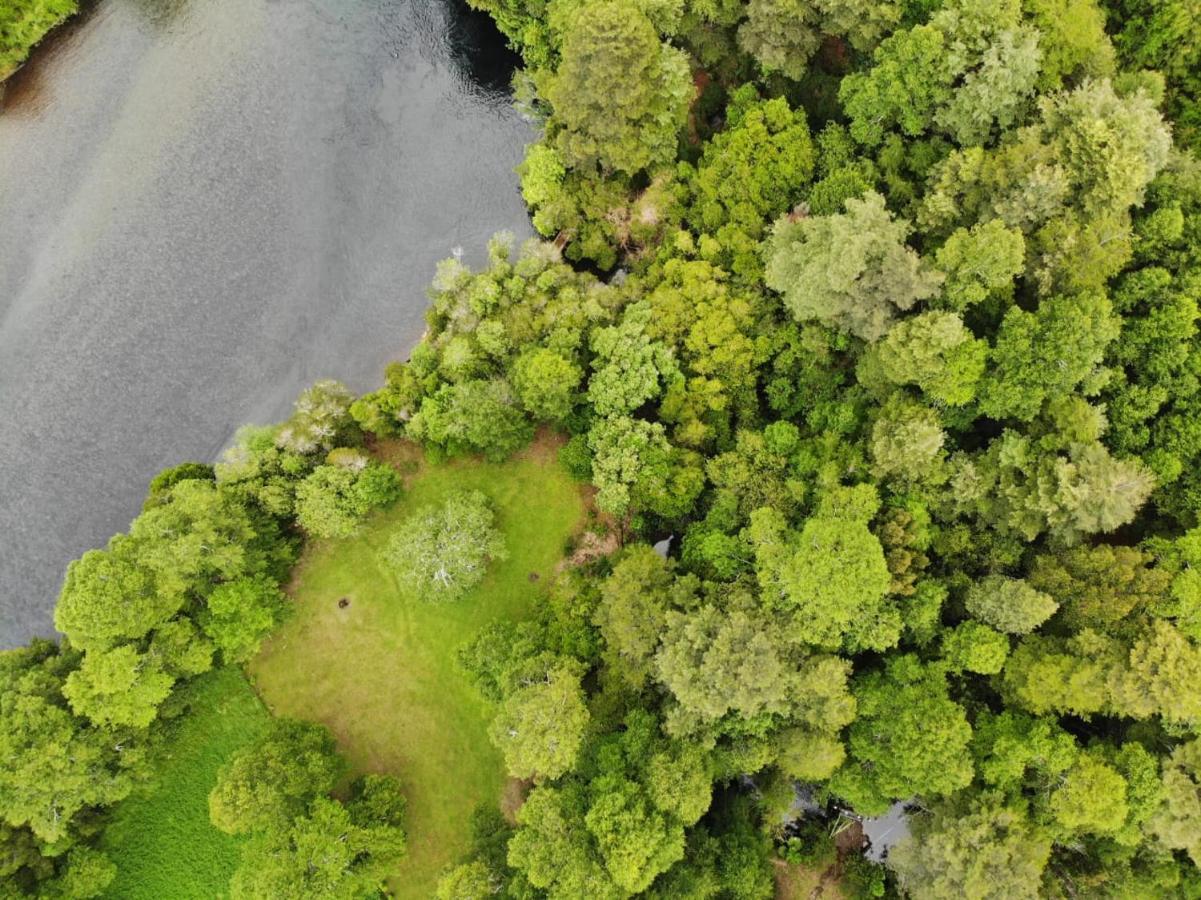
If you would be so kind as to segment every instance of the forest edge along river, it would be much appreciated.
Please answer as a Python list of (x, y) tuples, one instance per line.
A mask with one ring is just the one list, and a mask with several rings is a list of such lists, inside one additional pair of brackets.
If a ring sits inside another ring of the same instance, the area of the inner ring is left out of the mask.
[(320, 377), (338, 378), (359, 392), (379, 384), (386, 361), (404, 355), (422, 333), (427, 287), (437, 262), (462, 247), (466, 262), (481, 262), (488, 236), (501, 229), (530, 234), (514, 170), (533, 131), (514, 109), (507, 88), (514, 60), (489, 21), (455, 0), (216, 0), (151, 3), (140, 0), (101, 0), (46, 41), (8, 83), (0, 121), (0, 513), (0, 647), (52, 633), (52, 608), (67, 562), (127, 527), (157, 470), (187, 460), (213, 460), (242, 423), (278, 421), (301, 390)]

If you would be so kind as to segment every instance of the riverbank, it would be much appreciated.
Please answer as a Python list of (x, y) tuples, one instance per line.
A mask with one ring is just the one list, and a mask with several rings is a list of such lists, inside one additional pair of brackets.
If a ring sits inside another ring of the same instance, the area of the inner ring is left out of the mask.
[(318, 0), (297, 5), (245, 0), (150, 4), (135, 0), (99, 0), (58, 30), (12, 82), (8, 112), (0, 115), (0, 305), (0, 481), (7, 489), (0, 526), (10, 538), (0, 549), (0, 647), (52, 634), (51, 614), (67, 562), (128, 526), (154, 473), (181, 460), (213, 461), (240, 425), (283, 418), (298, 392), (320, 378), (334, 377), (359, 392), (376, 388), (386, 362), (406, 354), (425, 329), (426, 290), (437, 263), (462, 246), (467, 264), (482, 263), (486, 241), (497, 229), (529, 234), (528, 217), (512, 173), (533, 133), (505, 92), (512, 60), (486, 18), (447, 0), (416, 8), (399, 0), (367, 5)]

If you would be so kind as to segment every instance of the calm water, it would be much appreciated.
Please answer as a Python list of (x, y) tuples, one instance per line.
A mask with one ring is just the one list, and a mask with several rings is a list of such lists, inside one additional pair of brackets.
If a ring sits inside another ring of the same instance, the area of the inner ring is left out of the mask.
[(489, 234), (503, 228), (529, 233), (513, 170), (531, 133), (505, 95), (511, 61), (486, 22), (448, 0), (101, 0), (89, 15), (47, 45), (10, 85), (0, 120), (0, 647), (51, 632), (51, 611), (66, 562), (128, 525), (154, 472), (182, 460), (215, 458), (240, 423), (278, 420), (299, 390), (319, 377), (338, 377), (358, 391), (378, 385), (385, 361), (404, 354), (421, 334), (426, 286), (437, 262), (459, 245), (477, 261)]

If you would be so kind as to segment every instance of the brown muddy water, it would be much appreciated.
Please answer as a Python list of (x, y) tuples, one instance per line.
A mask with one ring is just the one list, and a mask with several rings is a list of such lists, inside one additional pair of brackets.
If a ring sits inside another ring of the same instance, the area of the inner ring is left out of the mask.
[(67, 561), (128, 526), (154, 473), (175, 462), (214, 459), (240, 424), (280, 419), (302, 387), (321, 377), (339, 378), (358, 391), (378, 385), (385, 361), (405, 354), (422, 332), (425, 291), (437, 261), (461, 246), (468, 261), (480, 261), (487, 236), (500, 229), (530, 233), (514, 170), (533, 131), (514, 111), (506, 90), (513, 61), (489, 23), (454, 0), (99, 0), (84, 16), (48, 41), (9, 83), (0, 117), (0, 648), (52, 633), (51, 612)]

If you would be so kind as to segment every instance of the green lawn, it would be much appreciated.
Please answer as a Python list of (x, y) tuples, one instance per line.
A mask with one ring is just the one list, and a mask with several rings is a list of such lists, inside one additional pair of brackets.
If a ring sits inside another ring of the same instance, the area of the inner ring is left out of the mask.
[(209, 825), (207, 798), (218, 769), (230, 754), (262, 733), (271, 719), (240, 671), (223, 667), (199, 677), (185, 688), (191, 700), (191, 712), (170, 729), (151, 760), (153, 776), (115, 809), (113, 822), (104, 832), (103, 847), (118, 866), (118, 875), (105, 896), (122, 900), (191, 900), (208, 900), (228, 896), (228, 882), (238, 862), (240, 842)]
[[(455, 649), (489, 620), (527, 617), (585, 512), (580, 490), (556, 463), (554, 448), (545, 444), (502, 466), (468, 460), (430, 467), (414, 463), (412, 449), (395, 445), (383, 452), (403, 469), (419, 467), (395, 508), (371, 518), (360, 535), (345, 541), (319, 541), (309, 547), (296, 572), (291, 591), (296, 603), (295, 613), (272, 638), (251, 667), (252, 680), (273, 713), (322, 722), (332, 729), (354, 772), (388, 772), (402, 779), (408, 799), (409, 853), (390, 882), (398, 898), (430, 898), (440, 871), (465, 850), (470, 812), (481, 802), (499, 802), (505, 781), (501, 759), (485, 733), (492, 713), (455, 667)], [(406, 592), (376, 558), (396, 525), (422, 506), (442, 501), (450, 491), (477, 488), (493, 499), (510, 558), (494, 565), (482, 585), (454, 604), (437, 604)], [(341, 597), (350, 600), (348, 608), (338, 608)]]

